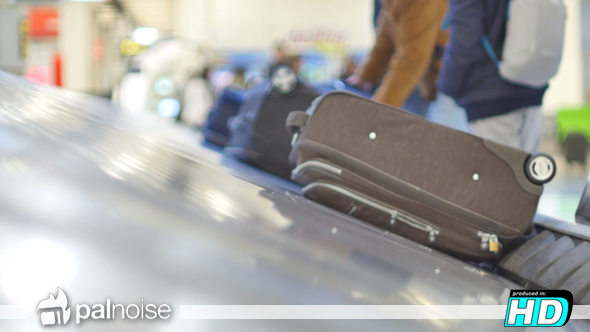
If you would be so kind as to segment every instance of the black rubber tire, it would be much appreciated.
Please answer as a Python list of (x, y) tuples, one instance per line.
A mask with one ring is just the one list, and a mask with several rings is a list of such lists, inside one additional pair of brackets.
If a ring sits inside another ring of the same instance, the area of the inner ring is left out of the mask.
[[(526, 161), (524, 167), (525, 173), (528, 179), (533, 183), (538, 185), (542, 185), (547, 183), (551, 181), (554, 177), (556, 173), (556, 163), (553, 157), (545, 153), (534, 153), (529, 156)], [(545, 171), (549, 174), (538, 174)], [(543, 169), (547, 166), (547, 170)], [(539, 164), (542, 162), (544, 165)]]

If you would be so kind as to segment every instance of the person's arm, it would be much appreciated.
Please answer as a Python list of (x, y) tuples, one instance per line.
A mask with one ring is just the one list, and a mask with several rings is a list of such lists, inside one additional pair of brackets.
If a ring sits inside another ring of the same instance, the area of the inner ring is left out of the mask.
[(374, 46), (364, 64), (358, 67), (354, 74), (362, 81), (370, 83), (377, 86), (381, 81), (385, 73), (388, 64), (395, 50), (392, 35), (391, 37), (392, 30), (384, 16), (385, 14), (384, 10), (381, 10), (377, 31), (376, 40)]
[(437, 86), (437, 80), (439, 73), (441, 69), (442, 59), (444, 48), (448, 41), (448, 32), (445, 30), (441, 30), (438, 35), (434, 50), (432, 59), (421, 81), (418, 85), (423, 99), (429, 102), (436, 100)]
[(401, 107), (402, 105), (424, 75), (432, 58), (435, 45), (441, 24), (446, 10), (447, 2), (442, 0), (411, 0), (404, 2), (394, 10), (387, 12), (387, 20), (394, 24), (396, 29), (395, 39), (396, 51), (388, 65), (387, 72), (379, 88), (374, 94), (373, 99), (395, 107)]
[(485, 52), (481, 44), (481, 40), (484, 33), (484, 2), (480, 0), (451, 0), (449, 9), (450, 35), (449, 43), (447, 44), (443, 58), (442, 69), (438, 81), (438, 86), (440, 91), (454, 98), (459, 97), (463, 92), (466, 80), (474, 64)]

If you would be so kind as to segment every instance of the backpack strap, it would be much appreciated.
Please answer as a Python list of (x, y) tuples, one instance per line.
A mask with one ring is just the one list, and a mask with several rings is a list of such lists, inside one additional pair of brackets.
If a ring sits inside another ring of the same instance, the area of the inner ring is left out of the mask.
[(499, 61), (497, 55), (496, 55), (490, 40), (488, 36), (484, 34), (481, 39), (481, 43), (484, 49), (488, 56), (492, 61), (495, 65), (497, 67), (499, 67)]
[[(494, 50), (490, 40), (488, 36), (484, 34), (481, 39), (481, 43), (485, 51), (496, 67), (499, 67), (499, 60)], [(506, 16), (506, 20), (508, 20), (510, 15), (510, 8), (511, 0), (507, 0), (505, 16)]]
[(447, 30), (450, 24), (450, 18), (448, 13), (447, 13), (444, 18), (441, 25), (440, 30)]

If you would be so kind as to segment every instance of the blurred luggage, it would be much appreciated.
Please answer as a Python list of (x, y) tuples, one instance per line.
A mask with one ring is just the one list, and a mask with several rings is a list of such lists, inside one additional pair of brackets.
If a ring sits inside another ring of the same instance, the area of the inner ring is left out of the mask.
[(585, 165), (588, 143), (590, 136), (590, 104), (587, 104), (580, 107), (562, 109), (558, 112), (556, 120), (558, 142), (562, 145), (566, 158), (569, 163), (574, 162), (579, 162)]
[(498, 258), (503, 248), (530, 229), (544, 184), (555, 175), (555, 163), (550, 156), (542, 154), (534, 155), (442, 126), (410, 113), (343, 92), (332, 92), (316, 100), (307, 112), (291, 112), (286, 125), (294, 133), (292, 158), (297, 165), (292, 174), (292, 179), (305, 186), (302, 191), (306, 197), (384, 229), (464, 259), (477, 261)]
[(586, 163), (586, 159), (588, 144), (586, 138), (584, 134), (569, 134), (566, 138), (563, 147), (566, 155), (566, 159), (568, 163), (577, 162), (584, 164)]
[(266, 80), (256, 85), (253, 89), (248, 91), (243, 104), (239, 112), (229, 123), (230, 139), (223, 153), (231, 155), (249, 164), (285, 178), (289, 179), (293, 167), (289, 162), (288, 158), (291, 148), (291, 135), (285, 128), (285, 121), (290, 111), (307, 109), (319, 94), (313, 89), (300, 82), (294, 72), (289, 67), (279, 67), (274, 71), (270, 80)]
[(568, 135), (573, 134), (581, 134), (590, 138), (590, 104), (586, 104), (579, 107), (570, 108), (566, 108), (559, 110), (556, 120), (556, 127), (558, 139), (560, 144), (564, 144), (565, 141)]
[(210, 142), (223, 147), (226, 145), (229, 139), (229, 130), (227, 124), (228, 120), (237, 114), (244, 98), (245, 90), (237, 89), (230, 86), (224, 89), (210, 112), (205, 126), (201, 130), (206, 141)]
[(210, 112), (213, 102), (212, 94), (205, 80), (199, 77), (189, 78), (182, 94), (182, 105), (178, 119), (182, 122), (192, 126), (200, 127), (203, 126)]

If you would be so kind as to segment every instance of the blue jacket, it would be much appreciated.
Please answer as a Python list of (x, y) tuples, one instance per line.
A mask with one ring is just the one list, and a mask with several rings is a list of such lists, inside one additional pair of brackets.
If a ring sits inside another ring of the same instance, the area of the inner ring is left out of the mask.
[(535, 89), (509, 83), (501, 78), (497, 68), (485, 51), (481, 43), (481, 39), (484, 34), (488, 36), (498, 58), (501, 59), (502, 50), (505, 36), (508, 0), (450, 0), (448, 18), (450, 38), (443, 57), (442, 69), (438, 81), (438, 87), (440, 91), (454, 98), (458, 105), (465, 108), (469, 122), (484, 118), (508, 113), (521, 108), (541, 105), (544, 93), (547, 87)]

